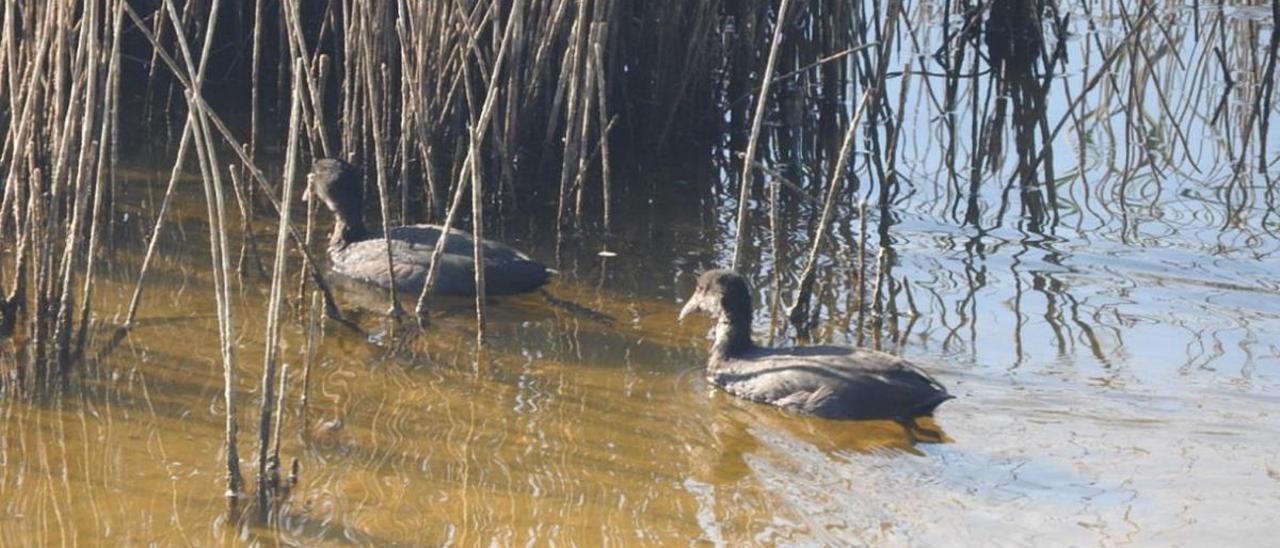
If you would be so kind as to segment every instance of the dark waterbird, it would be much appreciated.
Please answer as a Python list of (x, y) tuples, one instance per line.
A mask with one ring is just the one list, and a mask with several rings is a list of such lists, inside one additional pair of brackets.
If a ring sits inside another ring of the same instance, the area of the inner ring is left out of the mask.
[(707, 369), (708, 381), (735, 396), (795, 412), (837, 419), (904, 419), (931, 414), (936, 407), (952, 397), (941, 384), (904, 359), (880, 351), (830, 346), (767, 348), (755, 345), (751, 338), (752, 298), (746, 280), (736, 272), (712, 269), (699, 276), (697, 288), (680, 313), (681, 320), (694, 312), (702, 312), (717, 318), (715, 337)]
[[(338, 159), (321, 159), (314, 162), (308, 177), (311, 190), (334, 214), (336, 219), (328, 250), (330, 269), (341, 276), (385, 288), (391, 285), (387, 267), (386, 246), (382, 233), (367, 230), (364, 222), (361, 178), (352, 166)], [(549, 280), (551, 273), (545, 266), (510, 246), (485, 239), (482, 243), (484, 250), (485, 293), (490, 296), (533, 292)], [(432, 253), (443, 230), (439, 225), (420, 224), (390, 228), (388, 233), (396, 288), (403, 291), (421, 291), (426, 279)], [(438, 268), (439, 273), (432, 293), (444, 295), (475, 295), (474, 239), (471, 233), (451, 228)]]

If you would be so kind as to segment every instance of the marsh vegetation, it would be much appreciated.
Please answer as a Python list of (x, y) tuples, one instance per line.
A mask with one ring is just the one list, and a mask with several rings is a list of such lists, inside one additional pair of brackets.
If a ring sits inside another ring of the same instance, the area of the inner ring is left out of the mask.
[[(129, 542), (250, 538), (267, 542), (653, 542), (698, 538), (715, 542), (935, 542), (998, 535), (1013, 542), (1246, 541), (1276, 532), (1265, 516), (1277, 499), (1280, 307), (1278, 2), (1191, 5), (1099, 0), (955, 2), (509, 0), (268, 2), (264, 0), (4, 1), (0, 19), (0, 545), (100, 539)], [(757, 338), (780, 343), (839, 343), (881, 348), (925, 360), (960, 398), (937, 417), (938, 439), (924, 440), (890, 422), (839, 423), (784, 415), (706, 392), (704, 326), (673, 323), (698, 271), (729, 265), (748, 276), (760, 297)], [(371, 228), (432, 221), (516, 244), (560, 272), (544, 294), (461, 300), (350, 287), (325, 275), (323, 247), (330, 221), (305, 188), (309, 164), (333, 156), (361, 166)]]

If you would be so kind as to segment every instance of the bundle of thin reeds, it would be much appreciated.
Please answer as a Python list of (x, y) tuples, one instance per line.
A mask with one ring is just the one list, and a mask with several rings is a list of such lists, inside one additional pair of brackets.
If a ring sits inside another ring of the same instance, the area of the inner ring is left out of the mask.
[(113, 158), (111, 151), (118, 105), (122, 20), (119, 2), (91, 3), (80, 8), (68, 2), (21, 6), (9, 1), (3, 11), (0, 99), (6, 103), (5, 129), (0, 164), (4, 184), (0, 207), (0, 238), (10, 278), (0, 297), (0, 335), (13, 335), (27, 342), (25, 351), (5, 362), (4, 383), (18, 390), (37, 390), (60, 381), (82, 355), (89, 337), (91, 314), (89, 304), (95, 281), (94, 259), (101, 243)]

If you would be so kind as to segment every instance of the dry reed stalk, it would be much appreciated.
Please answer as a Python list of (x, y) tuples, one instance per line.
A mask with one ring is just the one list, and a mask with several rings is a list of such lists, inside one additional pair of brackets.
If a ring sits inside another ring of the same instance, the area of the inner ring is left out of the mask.
[(105, 88), (104, 101), (102, 106), (98, 144), (93, 205), (90, 217), (89, 241), (87, 245), (84, 281), (82, 292), (80, 316), (81, 321), (75, 346), (77, 354), (81, 354), (85, 346), (90, 319), (90, 306), (94, 284), (95, 260), (98, 249), (104, 198), (107, 188), (108, 144), (115, 126), (119, 89), (120, 45), (123, 21), (123, 11), (117, 5), (114, 9), (111, 26), (111, 45), (108, 54), (108, 65), (104, 84)]
[[(593, 123), (592, 113), (597, 112), (594, 123), (599, 135), (597, 150), (607, 150), (607, 139), (609, 132), (606, 125), (609, 121), (608, 113), (602, 110), (601, 98), (607, 89), (603, 82), (600, 64), (602, 56), (597, 54), (604, 37), (608, 31), (609, 7), (606, 2), (596, 2), (586, 39), (584, 44), (582, 81), (584, 89), (581, 99), (581, 131), (578, 142), (579, 149), (576, 154), (578, 163), (574, 186), (575, 196), (575, 224), (582, 221), (585, 190), (583, 180), (590, 165), (594, 164), (596, 149), (589, 155), (583, 155), (581, 150), (590, 140), (590, 134)], [(602, 164), (602, 171), (608, 168)]]
[[(229, 282), (230, 272), (225, 229), (225, 206), (216, 148), (206, 121), (207, 116), (203, 102), (199, 100), (204, 70), (211, 48), (220, 0), (214, 0), (210, 8), (199, 68), (193, 60), (187, 40), (172, 0), (164, 0), (164, 6), (169, 12), (179, 50), (186, 65), (186, 73), (192, 83), (187, 89), (188, 116), (194, 132), (197, 156), (201, 170), (210, 230), (210, 252), (213, 265), (215, 297), (221, 345), (221, 354), (224, 376), (226, 482), (229, 507), (233, 512), (236, 508), (242, 488), (237, 442), (234, 351), (235, 337)], [(123, 6), (133, 14), (126, 1)]]
[[(249, 156), (252, 160), (257, 158), (259, 127), (259, 95), (261, 87), (259, 79), (261, 71), (262, 35), (262, 26), (265, 15), (265, 0), (254, 0), (254, 11), (251, 44), (250, 92), (250, 125)], [(150, 66), (153, 71), (158, 64), (153, 61)]]
[[(16, 112), (16, 105), (18, 81), (17, 73), (17, 40), (15, 36), (15, 10), (5, 8), (3, 22), (0, 22), (0, 79), (0, 92), (9, 105), (9, 113)], [(13, 3), (6, 3), (7, 8)]]
[[(1100, 83), (1103, 77), (1115, 77), (1111, 72), (1111, 67), (1125, 50), (1126, 46), (1134, 42), (1144, 28), (1146, 23), (1154, 16), (1155, 10), (1145, 10), (1117, 45), (1105, 55), (1100, 66), (1076, 97), (1071, 100), (1066, 108), (1068, 113), (1073, 113), (1090, 91)], [(1072, 115), (1068, 114), (1061, 117), (1043, 141), (1040, 151), (1030, 163), (1030, 169), (1037, 169), (1040, 163), (1044, 161), (1048, 155), (1053, 141)], [(1017, 176), (1016, 172), (1009, 178), (1010, 185)], [(1126, 168), (1126, 172), (1133, 171)]]
[(782, 37), (782, 30), (785, 25), (787, 12), (791, 0), (782, 0), (777, 13), (773, 36), (752, 121), (752, 127), (743, 166), (738, 198), (737, 229), (731, 268), (735, 270), (744, 267), (743, 260), (748, 239), (748, 203), (752, 185), (751, 177), (758, 145), (760, 131), (764, 116)]
[(587, 166), (594, 164), (596, 159), (601, 156), (601, 151), (607, 149), (607, 139), (617, 119), (616, 116), (609, 120), (600, 132), (599, 138), (595, 140), (595, 143), (589, 154), (583, 155), (576, 175), (569, 187), (573, 193), (582, 191), (587, 173)]
[[(881, 345), (883, 318), (883, 307), (884, 293), (883, 288), (888, 268), (888, 259), (889, 247), (881, 245), (878, 250), (876, 279), (873, 296), (872, 311), (874, 344), (874, 348), (880, 349)], [(882, 223), (886, 221), (881, 219)]]
[(301, 425), (304, 436), (307, 431), (309, 406), (309, 390), (312, 366), (315, 360), (317, 347), (317, 336), (319, 329), (319, 318), (317, 312), (321, 307), (319, 293), (313, 291), (310, 305), (307, 310), (306, 338), (304, 350), (304, 366), (300, 400), (299, 424)]
[[(581, 119), (587, 115), (578, 106), (581, 85), (586, 82), (579, 75), (586, 71), (581, 66), (585, 64), (584, 52), (587, 41), (587, 2), (583, 1), (578, 3), (577, 13), (570, 36), (571, 44), (565, 53), (565, 62), (561, 78), (562, 84), (567, 91), (567, 98), (565, 102), (565, 144), (563, 148), (556, 222), (558, 236), (565, 221), (566, 202), (569, 198), (573, 169), (578, 163), (585, 126), (588, 122)], [(546, 154), (555, 126), (549, 123), (543, 149)], [(560, 90), (557, 90), (557, 100), (553, 102), (552, 116), (559, 111)]]
[[(27, 12), (28, 19), (23, 21), (23, 29), (29, 29), (27, 40), (19, 40), (15, 27), (13, 10), (5, 10), (5, 57), (8, 63), (10, 117), (18, 116), (7, 120), (4, 146), (0, 153), (0, 164), (6, 167), (6, 181), (19, 181), (20, 170), (27, 168), (27, 184), (5, 184), (4, 198), (0, 198), (0, 237), (4, 237), (6, 219), (13, 215), (15, 240), (13, 285), (8, 294), (0, 304), (0, 336), (14, 333), (19, 310), (43, 310), (27, 304), (28, 268), (39, 263), (40, 247), (32, 253), (33, 232), (37, 232), (37, 216), (40, 212), (41, 170), (29, 160), (35, 155), (36, 143), (26, 137), (36, 118), (36, 109), (32, 108), (44, 79), (47, 55), (52, 43), (47, 30), (51, 24), (52, 10), (45, 10), (37, 24), (35, 12)], [(35, 367), (41, 367), (37, 347), (36, 358), (22, 361), (14, 360), (14, 383), (18, 389), (30, 388)], [(40, 323), (34, 314), (28, 314), (28, 324), (33, 333)], [(28, 78), (19, 76), (18, 59), (26, 61), (21, 72)], [(26, 57), (33, 48), (36, 55)], [(22, 110), (12, 108), (16, 105), (22, 106)]]
[(241, 243), (236, 264), (237, 275), (243, 284), (243, 277), (248, 271), (248, 262), (252, 260), (258, 274), (263, 277), (267, 277), (257, 250), (257, 244), (252, 222), (253, 215), (251, 200), (240, 179), (239, 170), (233, 165), (229, 172), (233, 193), (240, 216), (241, 236)]
[[(281, 8), (284, 18), (285, 32), (288, 38), (290, 54), (294, 58), (300, 58), (304, 60), (302, 71), (294, 74), (293, 85), (305, 85), (304, 101), (302, 105), (303, 121), (314, 148), (314, 144), (319, 143), (319, 155), (327, 157), (332, 154), (327, 135), (323, 113), (323, 102), (320, 96), (322, 79), (318, 79), (311, 65), (311, 57), (300, 21), (299, 6), (289, 2), (281, 3)], [(314, 62), (319, 65), (321, 60), (317, 58)]]
[(554, 30), (561, 28), (567, 13), (568, 0), (554, 0), (552, 6), (543, 11), (543, 16), (529, 28), (544, 30), (537, 41), (532, 63), (528, 70), (531, 80), (531, 84), (525, 87), (525, 93), (522, 99), (522, 108), (526, 109), (533, 108), (535, 100), (542, 95), (542, 84), (545, 79), (538, 77), (543, 74), (550, 59), (553, 55), (551, 50), (556, 44)]
[(595, 66), (596, 84), (598, 92), (598, 118), (604, 126), (601, 132), (600, 140), (601, 160), (601, 176), (603, 211), (603, 227), (605, 232), (609, 233), (611, 228), (612, 182), (609, 143), (610, 129), (617, 117), (611, 118), (609, 114), (607, 77), (603, 62), (604, 56), (602, 51), (606, 32), (602, 30), (597, 37), (597, 41), (593, 44), (592, 53), (595, 59)]
[[(52, 23), (45, 20), (32, 32), (36, 50), (30, 58), (26, 72), (28, 76), (27, 81), (34, 84), (22, 87), (22, 98), (10, 102), (21, 104), (20, 110), (13, 110), (12, 113), (21, 113), (15, 124), (11, 119), (5, 142), (4, 153), (0, 158), (9, 167), (11, 174), (18, 168), (19, 160), (22, 156), (32, 154), (35, 142), (30, 139), (29, 133), (35, 123), (37, 111), (35, 104), (40, 91), (38, 83), (44, 81), (47, 68), (48, 53), (52, 46), (52, 40), (47, 38), (47, 29)], [(52, 11), (45, 11), (46, 19), (50, 19)], [(10, 48), (17, 48), (16, 44)], [(11, 95), (18, 94), (11, 91)]]
[[(72, 85), (72, 96), (79, 88), (84, 87), (83, 103), (74, 102), (66, 113), (63, 145), (68, 147), (73, 134), (72, 120), (79, 116), (79, 144), (76, 148), (78, 156), (71, 199), (72, 203), (71, 220), (66, 236), (60, 266), (58, 306), (53, 335), (57, 356), (56, 360), (59, 374), (64, 377), (70, 371), (72, 352), (70, 347), (72, 332), (75, 270), (85, 242), (83, 231), (86, 222), (90, 185), (86, 180), (92, 168), (92, 150), (98, 148), (92, 143), (94, 114), (97, 102), (98, 80), (97, 75), (99, 58), (95, 33), (98, 26), (98, 4), (88, 5), (83, 16), (77, 52), (77, 58), (84, 71)], [(63, 161), (54, 164), (59, 166), (71, 159), (65, 148)], [(55, 187), (59, 182), (55, 174)]]
[[(874, 125), (884, 94), (884, 85), (891, 48), (885, 42), (896, 35), (897, 23), (901, 13), (901, 0), (890, 0), (882, 28), (877, 27), (877, 32), (882, 32), (878, 40), (885, 47), (878, 47), (876, 69), (872, 76), (872, 82), (859, 101), (837, 157), (831, 180), (827, 187), (827, 195), (809, 253), (800, 276), (800, 283), (796, 290), (796, 298), (787, 309), (787, 316), (801, 333), (808, 333), (809, 326), (805, 320), (809, 315), (809, 305), (819, 253), (828, 228), (835, 213), (835, 202), (845, 177), (847, 164), (859, 123), (868, 105), (872, 108), (872, 121)], [(881, 189), (882, 223), (888, 206), (888, 196), (893, 183), (885, 174), (879, 158), (879, 132), (870, 132), (873, 162), (877, 167)]]
[[(10, 114), (19, 113), (16, 119), (9, 118), (3, 147), (0, 151), (0, 166), (8, 167), (6, 180), (15, 180), (25, 166), (22, 159), (33, 154), (34, 143), (27, 135), (33, 125), (37, 111), (33, 106), (37, 96), (38, 85), (20, 86), (17, 81), (18, 77), (12, 73), (20, 55), (18, 41), (14, 36), (13, 10), (6, 10), (6, 58), (10, 58), (9, 91)], [(0, 237), (5, 233), (6, 210), (12, 213), (15, 234), (26, 233), (20, 226), (21, 211), (30, 212), (30, 208), (22, 208), (21, 192), (23, 184), (6, 184), (4, 194), (0, 201)], [(42, 25), (32, 31), (33, 38), (26, 42), (35, 42), (36, 51), (24, 68), (29, 82), (41, 82), (44, 78), (46, 55), (51, 42), (43, 37), (42, 29), (46, 27)], [(20, 279), (22, 270), (15, 267), (15, 281)], [(20, 263), (25, 254), (19, 253), (16, 258)]]
[[(281, 213), (281, 205), (270, 191), (270, 186), (265, 177), (248, 156), (246, 148), (234, 136), (218, 115), (214, 112), (200, 95), (196, 93), (191, 99), (201, 111), (202, 115), (228, 144), (228, 148), (238, 156), (247, 172), (258, 185), (259, 189), (277, 214)], [(324, 297), (326, 315), (337, 320), (343, 320), (341, 312), (333, 298), (331, 289), (323, 277), (314, 257), (306, 247), (303, 239), (291, 225), (289, 231), (290, 237), (299, 248), (313, 281)], [(136, 12), (127, 3), (123, 4), (128, 15), (144, 38), (159, 52), (159, 57), (170, 69), (174, 77), (185, 89), (192, 89), (191, 81), (178, 66), (177, 62), (159, 46)]]
[(897, 106), (894, 110), (895, 118), (889, 126), (885, 153), (887, 157), (886, 173), (889, 180), (885, 182), (887, 186), (897, 186), (897, 160), (905, 114), (905, 105), (911, 80), (911, 72), (912, 62), (908, 61), (903, 70), (898, 99)]
[(415, 313), (421, 326), (426, 324), (428, 311), (426, 306), (427, 298), (438, 276), (438, 265), (444, 249), (444, 243), (456, 219), (457, 214), (463, 195), (467, 188), (467, 183), (472, 162), (468, 161), (463, 164), (462, 173), (454, 189), (454, 193), (450, 207), (442, 224), (441, 235), (432, 253), (426, 278), (415, 307)]
[(1267, 162), (1266, 147), (1273, 92), (1276, 85), (1276, 71), (1277, 59), (1280, 55), (1280, 29), (1276, 29), (1280, 22), (1280, 0), (1271, 0), (1273, 26), (1267, 51), (1265, 68), (1259, 80), (1258, 89), (1253, 95), (1252, 105), (1242, 130), (1243, 140), (1233, 177), (1243, 189), (1245, 185), (1244, 175), (1247, 171), (1246, 166), (1249, 145), (1256, 126), (1258, 137), (1258, 173), (1266, 173)]
[[(893, 39), (897, 34), (898, 21), (902, 15), (902, 0), (889, 0), (881, 25), (872, 25), (876, 32), (876, 60), (874, 73), (863, 67), (865, 77), (871, 82), (872, 100), (872, 108), (868, 117), (869, 126), (880, 127), (879, 119), (882, 112), (887, 112), (889, 107), (884, 92), (885, 82), (892, 51)], [(879, 131), (870, 131), (868, 137), (870, 146), (869, 157), (877, 179), (880, 183), (880, 206), (882, 213), (887, 211), (892, 195), (896, 188), (896, 179), (890, 176), (884, 164), (884, 154)], [(874, 20), (882, 20), (877, 15)]]
[[(282, 429), (284, 413), (284, 403), (287, 392), (289, 373), (289, 363), (282, 363), (279, 383), (276, 392), (274, 429), (272, 436), (272, 446), (268, 469), (269, 481), (274, 493), (278, 496), (283, 486), (280, 480), (280, 453), (282, 442)], [(293, 476), (296, 480), (296, 470)]]
[[(477, 129), (471, 132), (468, 157), (470, 161), (473, 246), (476, 328), (476, 346), (483, 346), (485, 339), (485, 278), (483, 237), (484, 231), (484, 206), (482, 168), (479, 163), (481, 142), (483, 133)], [(491, 97), (496, 97), (497, 83), (497, 72), (490, 81), (490, 87), (486, 103)], [(440, 241), (444, 240), (445, 236), (441, 234)], [(515, 16), (508, 21), (516, 21)], [(495, 71), (499, 66), (495, 62)], [(469, 82), (469, 77), (464, 76)]]
[[(238, 428), (235, 417), (236, 401), (235, 395), (234, 356), (235, 335), (229, 283), (230, 271), (226, 242), (225, 222), (225, 204), (221, 190), (222, 184), (218, 173), (216, 153), (211, 136), (201, 120), (202, 110), (197, 107), (191, 110), (199, 136), (196, 140), (197, 155), (201, 169), (211, 231), (210, 244), (213, 267), (217, 314), (220, 332), (221, 351), (224, 373), (224, 394), (226, 421), (227, 494), (232, 510), (236, 507), (242, 484), (236, 440)], [(188, 103), (195, 103), (188, 92)]]
[[(479, 164), (482, 144), (493, 113), (500, 88), (499, 79), (517, 23), (521, 18), (523, 0), (515, 0), (502, 37), (497, 56), (494, 62), (485, 101), (480, 112), (478, 124), (471, 132), (469, 158), (471, 163), (473, 223), (473, 254), (475, 278), (475, 296), (477, 330), (476, 341), (478, 346), (483, 346), (485, 339), (485, 280), (483, 236), (484, 232), (483, 211), (484, 207), (482, 170)], [(445, 238), (443, 234), (437, 244), (437, 250), (443, 243)], [(435, 267), (433, 255), (432, 270)]]
[(523, 36), (527, 14), (511, 12), (508, 16), (516, 18), (513, 34), (516, 38), (508, 55), (511, 65), (518, 68), (506, 72), (505, 83), (506, 99), (503, 106), (503, 112), (498, 121), (500, 128), (495, 130), (495, 143), (499, 157), (509, 160), (500, 162), (499, 178), (500, 192), (494, 192), (501, 198), (506, 198), (502, 205), (509, 209), (515, 207), (517, 199), (515, 188), (515, 171), (518, 158), (519, 136), (522, 118), (518, 107), (522, 88), (519, 67), (526, 62)]
[(858, 345), (862, 344), (865, 331), (865, 317), (866, 313), (865, 298), (866, 290), (865, 286), (866, 266), (867, 222), (868, 202), (865, 198), (859, 202), (859, 225), (857, 257), (857, 271), (855, 289), (857, 298), (858, 314)]
[[(849, 160), (865, 109), (878, 95), (875, 87), (865, 91), (858, 103), (853, 117), (848, 126), (832, 173), (819, 222), (816, 228), (807, 258), (801, 274), (795, 299), (788, 307), (787, 316), (802, 334), (808, 332), (809, 326), (805, 320), (808, 315), (812, 289), (815, 278), (817, 261), (835, 212), (835, 203), (846, 175)], [(878, 85), (884, 85), (882, 80)]]
[[(410, 141), (412, 122), (410, 114), (411, 110), (404, 103), (411, 94), (410, 80), (401, 77), (400, 82), (400, 109), (398, 142), (397, 146), (398, 172), (398, 180), (400, 188), (400, 211), (402, 220), (407, 221), (410, 217), (410, 203), (409, 199), (410, 181)], [(401, 52), (401, 68), (410, 64), (403, 58), (405, 51), (402, 47)], [(403, 18), (397, 18), (398, 24)], [(383, 80), (389, 81), (390, 77)]]
[(294, 64), (295, 76), (288, 139), (281, 197), (283, 203), (279, 220), (268, 307), (263, 370), (260, 387), (262, 394), (259, 409), (259, 424), (257, 458), (257, 498), (259, 517), (265, 520), (278, 483), (271, 477), (269, 452), (272, 427), (272, 408), (274, 397), (276, 367), (279, 356), (280, 318), (287, 267), (288, 229), (290, 225), (292, 198), (298, 163), (299, 136), (302, 132), (302, 87), (296, 78), (301, 75), (304, 60), (299, 57)]
[(782, 235), (779, 214), (780, 183), (779, 178), (770, 175), (768, 186), (769, 209), (768, 214), (770, 234), (771, 272), (771, 282), (772, 288), (769, 303), (769, 317), (770, 321), (769, 334), (769, 344), (772, 345), (777, 333), (777, 315), (779, 306), (782, 283), (781, 278), (782, 252), (781, 247)]
[[(40, 168), (32, 167), (29, 173), (27, 217), (25, 227), (25, 240), (21, 245), (29, 253), (30, 273), (22, 270), (20, 282), (30, 278), (31, 294), (28, 305), (28, 324), (27, 331), (34, 341), (33, 356), (27, 361), (26, 374), (27, 382), (26, 387), (30, 389), (43, 388), (46, 375), (45, 353), (46, 349), (47, 327), (44, 315), (47, 305), (47, 300), (44, 280), (52, 280), (48, 275), (50, 256), (47, 232), (44, 228), (48, 214), (40, 197), (43, 172)], [(24, 371), (19, 369), (17, 381), (22, 385)]]
[[(571, 191), (574, 195), (574, 207), (575, 225), (581, 222), (584, 195), (582, 180), (585, 175), (590, 160), (583, 152), (583, 148), (589, 140), (593, 118), (591, 114), (593, 110), (596, 80), (594, 76), (595, 69), (594, 56), (584, 50), (582, 61), (581, 83), (580, 104), (570, 107), (578, 110), (581, 123), (578, 137), (576, 141), (577, 149), (574, 154), (576, 158), (577, 166)], [(595, 42), (598, 29), (595, 24), (590, 24), (584, 48)]]
[[(123, 328), (127, 330), (133, 326), (135, 320), (147, 274), (158, 243), (159, 237), (164, 225), (164, 221), (185, 161), (187, 148), (194, 134), (194, 118), (188, 116), (185, 120), (176, 158), (164, 196), (152, 232), (150, 239), (123, 324)], [(122, 6), (125, 11), (134, 16), (134, 23), (141, 29), (141, 23), (127, 3)], [(203, 79), (203, 69), (208, 58), (202, 57), (200, 64), (201, 70), (197, 70), (197, 82)], [(166, 9), (159, 9), (157, 18), (162, 17)], [(157, 54), (161, 54), (161, 48), (153, 42)]]
[[(378, 202), (383, 226), (384, 254), (390, 282), (388, 286), (388, 315), (395, 319), (399, 318), (402, 313), (398, 295), (392, 251), (390, 231), (392, 227), (387, 194), (386, 171), (383, 147), (383, 137), (380, 98), (376, 81), (378, 71), (374, 70), (374, 46), (371, 33), (365, 33), (361, 46), (361, 64), (367, 104), (366, 119), (370, 129), (373, 148), (375, 179), (378, 192)], [(361, 13), (368, 26), (373, 18), (372, 8), (367, 3)]]
[(182, 134), (179, 144), (177, 154), (164, 195), (162, 199), (140, 269), (122, 326), (126, 329), (130, 329), (134, 323), (149, 269), (157, 247), (160, 236), (187, 154), (187, 149), (192, 140), (193, 128), (190, 117), (184, 123)]
[[(439, 263), (469, 179), (472, 186), (480, 182), (479, 178), (481, 145), (494, 112), (500, 86), (497, 85), (513, 34), (515, 18), (508, 18), (499, 49), (493, 63), (492, 72), (489, 79), (490, 85), (477, 119), (471, 128), (466, 158), (463, 162), (452, 202), (431, 257), (427, 275), (415, 309), (420, 324), (425, 323), (427, 316), (426, 300), (438, 276)], [(476, 210), (482, 209), (482, 201), (477, 204), (477, 195), (474, 191), (472, 195), (473, 215), (473, 237), (475, 244), (474, 254), (476, 277), (477, 343), (483, 345), (484, 333), (484, 292), (482, 239), (483, 235), (482, 211), (478, 216)], [(466, 50), (472, 52), (478, 33), (472, 33), (473, 45)], [(515, 0), (517, 9), (524, 0)]]
[[(47, 150), (38, 148), (34, 141), (18, 138), (7, 143), (6, 150), (12, 151), (8, 180), (25, 181), (27, 204), (22, 221), (15, 220), (15, 230), (21, 231), (19, 248), (22, 252), (15, 262), (25, 267), (16, 271), (13, 297), (10, 301), (26, 311), (26, 332), (32, 340), (30, 358), (20, 361), (15, 376), (20, 389), (34, 390), (46, 387), (48, 365), (45, 360), (48, 344), (48, 303), (51, 298), (53, 277), (49, 276), (53, 246), (47, 227), (51, 218), (60, 224), (59, 210), (47, 211), (44, 196), (54, 185), (43, 177), (46, 171), (36, 160), (36, 154), (50, 154)], [(28, 73), (43, 74), (47, 64), (54, 72), (59, 68), (54, 58), (60, 47), (56, 44), (62, 35), (49, 30), (55, 26), (55, 10), (47, 9), (32, 34), (40, 52), (33, 62), (36, 66)], [(49, 79), (31, 79), (22, 104), (29, 106), (37, 97), (47, 96), (53, 84)], [(38, 123), (36, 112), (24, 111), (17, 123), (19, 136)], [(52, 137), (38, 134), (39, 128), (31, 132), (48, 145), (57, 141)], [(62, 95), (52, 97), (50, 112), (55, 109)], [(46, 131), (51, 136), (56, 130), (56, 124), (51, 124)], [(23, 201), (19, 199), (12, 202), (16, 209)]]
[(340, 135), (341, 150), (345, 160), (350, 160), (356, 149), (356, 135), (357, 129), (355, 121), (362, 120), (358, 108), (362, 87), (357, 85), (355, 68), (356, 56), (349, 53), (358, 51), (357, 39), (364, 31), (359, 27), (361, 19), (352, 17), (350, 2), (339, 2), (342, 18), (346, 25), (342, 38), (342, 51), (348, 53), (342, 56), (341, 85), (339, 93), (342, 106), (340, 118), (343, 122)]

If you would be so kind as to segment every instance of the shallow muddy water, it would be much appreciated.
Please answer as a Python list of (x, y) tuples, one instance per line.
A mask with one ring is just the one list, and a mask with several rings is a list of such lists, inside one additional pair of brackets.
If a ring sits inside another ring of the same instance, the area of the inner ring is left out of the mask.
[[(612, 317), (612, 323), (539, 295), (492, 300), (489, 350), (476, 357), (469, 300), (441, 301), (434, 329), (414, 337), (391, 332), (379, 313), (382, 295), (343, 291), (364, 332), (327, 322), (314, 366), (305, 426), (297, 403), (305, 321), (291, 317), (286, 344), (291, 379), (283, 456), (300, 461), (300, 477), (276, 529), (251, 529), (247, 537), (269, 542), (512, 544), (555, 539), (591, 544), (670, 543), (694, 539), (730, 543), (854, 542), (1052, 544), (1138, 541), (1248, 544), (1274, 532), (1273, 509), (1280, 500), (1280, 348), (1280, 280), (1271, 236), (1254, 248), (1225, 245), (1232, 234), (1198, 224), (1194, 200), (1184, 213), (1122, 235), (1101, 230), (1070, 231), (1053, 239), (996, 233), (979, 238), (922, 214), (894, 227), (898, 277), (909, 279), (919, 315), (900, 344), (882, 344), (926, 364), (959, 398), (941, 407), (934, 424), (946, 441), (919, 444), (895, 422), (848, 423), (791, 416), (714, 393), (701, 377), (706, 322), (675, 323), (676, 313), (698, 270), (719, 263), (721, 221), (676, 220), (652, 214), (609, 244), (619, 257), (598, 258), (599, 242), (580, 240), (550, 296)], [(221, 374), (208, 273), (201, 269), (199, 215), (183, 223), (187, 247), (174, 240), (147, 293), (141, 325), (66, 397), (44, 405), (6, 399), (0, 449), (3, 544), (79, 542), (198, 544), (239, 534), (226, 524), (221, 471)], [(236, 303), (243, 454), (249, 459), (267, 284), (249, 277)], [(100, 310), (124, 306), (137, 262), (131, 253), (115, 256)], [(555, 254), (547, 242), (512, 238), (544, 258)], [(671, 211), (679, 192), (642, 209)], [(851, 341), (837, 324), (832, 340)]]
[[(476, 352), (471, 300), (436, 300), (434, 327), (424, 332), (391, 325), (382, 293), (341, 286), (339, 297), (358, 327), (321, 320), (305, 417), (299, 403), (308, 319), (295, 301), (285, 322), (284, 361), (290, 364), (281, 458), (299, 463), (299, 480), (273, 525), (240, 527), (227, 521), (222, 472), (222, 376), (202, 194), (186, 181), (145, 292), (139, 328), (108, 348), (111, 317), (126, 308), (163, 186), (168, 156), (128, 172), (106, 273), (96, 290), (101, 359), (73, 381), (66, 396), (42, 401), (0, 397), (0, 545), (261, 543), (390, 545), (675, 544), (1123, 545), (1266, 545), (1280, 530), (1280, 220), (1275, 211), (1276, 163), (1232, 192), (1228, 136), (1193, 115), (1183, 129), (1194, 146), (1153, 143), (1147, 153), (1177, 158), (1151, 165), (1103, 135), (1086, 143), (1064, 136), (1055, 142), (1062, 218), (1051, 230), (1028, 229), (1015, 208), (1002, 214), (1000, 175), (982, 187), (983, 230), (958, 221), (964, 205), (945, 159), (932, 109), (908, 110), (901, 157), (903, 189), (884, 211), (872, 205), (871, 229), (890, 222), (883, 326), (859, 331), (853, 293), (858, 240), (855, 199), (842, 202), (831, 251), (820, 264), (818, 341), (875, 345), (917, 360), (957, 396), (913, 434), (894, 422), (839, 422), (793, 416), (716, 393), (702, 378), (709, 322), (674, 320), (699, 271), (728, 264), (734, 240), (736, 202), (707, 188), (737, 181), (711, 161), (643, 167), (621, 187), (613, 237), (587, 229), (556, 244), (550, 205), (538, 203), (496, 222), (488, 231), (562, 271), (545, 293), (489, 300), (487, 349)], [(250, 275), (237, 285), (235, 303), (241, 456), (250, 481), (269, 281)], [(764, 207), (757, 203), (753, 233), (758, 340), (775, 330), (765, 312), (775, 292)], [(815, 209), (799, 201), (785, 211), (784, 299), (789, 301)], [(1188, 101), (1188, 112), (1212, 112), (1221, 86), (1170, 76), (1169, 92)], [(1092, 74), (1101, 53), (1083, 51), (1066, 70), (1075, 83)], [(275, 222), (262, 220), (260, 250), (268, 258)], [(1048, 108), (1052, 121), (1064, 116), (1069, 99), (1057, 96)], [(1184, 60), (1204, 54), (1191, 39), (1179, 43)], [(931, 100), (917, 81), (905, 104)], [(1242, 10), (1231, 12), (1228, 21), (1257, 23)], [(1116, 34), (1104, 25), (1093, 31), (1105, 40)], [(774, 342), (795, 344), (793, 330)]]

